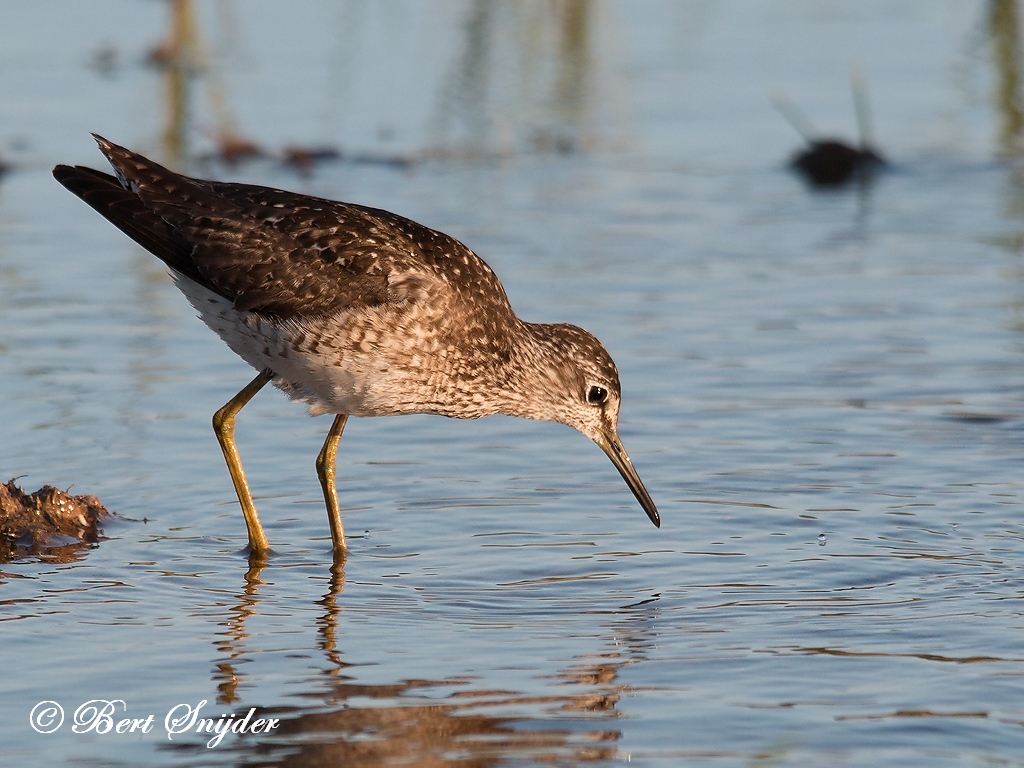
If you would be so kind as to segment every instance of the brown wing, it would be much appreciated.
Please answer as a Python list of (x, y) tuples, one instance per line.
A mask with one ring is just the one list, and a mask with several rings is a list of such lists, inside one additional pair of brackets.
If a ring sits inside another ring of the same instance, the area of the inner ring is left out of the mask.
[(444, 281), (452, 292), (487, 297), (494, 305), (492, 309), (506, 308), (511, 312), (504, 290), (497, 277), (487, 264), (461, 242), (445, 234), (385, 210), (309, 196), (261, 186), (226, 182), (203, 182), (224, 198), (236, 204), (246, 215), (268, 223), (280, 232), (288, 234), (305, 248), (320, 252), (322, 258), (344, 267), (353, 274), (389, 273), (392, 287), (397, 280), (407, 283), (436, 278)]
[(203, 181), (177, 174), (137, 154), (97, 137), (98, 144), (117, 172), (117, 177), (83, 167), (57, 166), (53, 171), (57, 180), (176, 271), (235, 303), (235, 308), (274, 316), (320, 314), (353, 307), (403, 301), (446, 280), (446, 270), (455, 260), (497, 283), (488, 267), (460, 243), (447, 236), (387, 212), (257, 186)]

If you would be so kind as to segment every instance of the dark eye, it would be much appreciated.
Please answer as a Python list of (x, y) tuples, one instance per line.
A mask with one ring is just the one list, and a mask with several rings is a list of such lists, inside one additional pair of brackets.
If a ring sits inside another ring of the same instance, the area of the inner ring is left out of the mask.
[(590, 387), (587, 393), (587, 403), (598, 405), (605, 402), (609, 393), (605, 388), (595, 385)]

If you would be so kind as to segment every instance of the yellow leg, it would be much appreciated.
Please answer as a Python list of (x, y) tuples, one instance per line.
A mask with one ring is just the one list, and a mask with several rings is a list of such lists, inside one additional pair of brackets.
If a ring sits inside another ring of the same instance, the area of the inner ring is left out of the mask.
[(213, 426), (226, 462), (244, 515), (248, 533), (250, 552), (265, 552), (269, 550), (269, 543), (259, 520), (234, 439), (235, 416), (263, 386), (273, 378), (273, 372), (269, 369), (265, 369), (225, 405), (214, 414)]
[(335, 484), (335, 462), (337, 449), (347, 420), (347, 415), (340, 414), (336, 416), (316, 461), (316, 469), (323, 491), (328, 514), (335, 558), (344, 558), (347, 550), (345, 540), (340, 507), (337, 500)]

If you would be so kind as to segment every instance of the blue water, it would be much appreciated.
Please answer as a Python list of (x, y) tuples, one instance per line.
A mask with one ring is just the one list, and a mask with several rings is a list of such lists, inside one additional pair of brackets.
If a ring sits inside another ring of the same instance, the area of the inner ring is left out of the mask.
[[(169, 7), (151, 2), (13, 4), (0, 9), (0, 156), (13, 168), (0, 181), (0, 474), (31, 491), (46, 483), (99, 496), (116, 514), (99, 545), (69, 562), (28, 560), (0, 566), (1, 762), (6, 765), (758, 765), (939, 766), (1023, 764), (1024, 490), (1024, 194), (1005, 59), (1014, 31), (990, 22), (1008, 3), (672, 2), (195, 4), (202, 50), (185, 114), (175, 122), (164, 72), (143, 62), (168, 33)], [(90, 130), (197, 174), (267, 184), (390, 209), (461, 238), (494, 266), (521, 317), (582, 324), (603, 340), (621, 370), (623, 440), (663, 516), (656, 531), (600, 450), (567, 427), (501, 418), (464, 422), (432, 417), (350, 420), (338, 456), (339, 491), (352, 552), (342, 572), (331, 572), (329, 534), (313, 464), (328, 425), (267, 389), (239, 415), (237, 440), (275, 556), (250, 570), (241, 515), (209, 423), (211, 415), (254, 375), (197, 320), (160, 265), (50, 178), (54, 162), (103, 165)], [(850, 66), (867, 82), (876, 140), (893, 165), (868, 188), (816, 193), (784, 167), (802, 141), (771, 105), (770, 96), (789, 97), (821, 132), (856, 138)], [(199, 715), (279, 719), (272, 732), (230, 736), (208, 749), (209, 734), (166, 734), (165, 715), (206, 702)], [(116, 701), (114, 720), (154, 718), (149, 733), (74, 733), (74, 711), (89, 700)], [(302, 176), (276, 159), (291, 142), (412, 164), (336, 162)], [(269, 156), (232, 167), (206, 158), (227, 129), (260, 144)], [(42, 700), (62, 705), (66, 722), (50, 735), (32, 730), (29, 713)]]

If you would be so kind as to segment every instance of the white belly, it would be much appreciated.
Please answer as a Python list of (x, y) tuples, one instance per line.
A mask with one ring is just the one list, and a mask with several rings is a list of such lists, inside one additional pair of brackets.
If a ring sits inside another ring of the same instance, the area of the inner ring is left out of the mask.
[(363, 316), (358, 323), (347, 323), (344, 313), (333, 318), (313, 318), (271, 321), (254, 313), (237, 311), (230, 302), (187, 278), (172, 272), (176, 283), (207, 325), (219, 335), (235, 353), (258, 370), (271, 369), (275, 375), (273, 383), (295, 401), (306, 403), (310, 414), (340, 413), (357, 416), (397, 415), (402, 413), (439, 412), (431, 403), (438, 384), (415, 374), (427, 365), (395, 365), (387, 343), (390, 339), (373, 327), (373, 318)]

